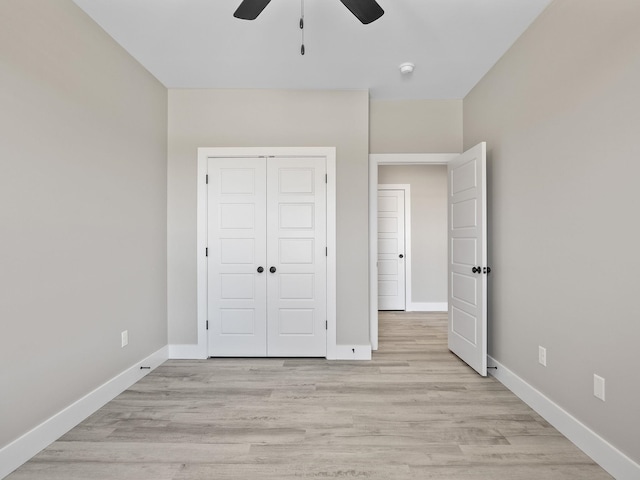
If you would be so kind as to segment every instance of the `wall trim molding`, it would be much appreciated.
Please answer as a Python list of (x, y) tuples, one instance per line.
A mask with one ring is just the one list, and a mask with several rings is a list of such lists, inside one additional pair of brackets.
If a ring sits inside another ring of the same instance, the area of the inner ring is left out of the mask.
[[(27, 461), (88, 417), (167, 360), (169, 350), (166, 346), (142, 360), (141, 360), (76, 401), (29, 431), (0, 450), (0, 478), (4, 478)], [(141, 366), (150, 367), (150, 369), (141, 370)]]
[(411, 302), (407, 307), (407, 312), (448, 312), (448, 302)]
[(208, 357), (206, 354), (198, 344), (172, 344), (168, 346), (168, 359), (185, 360), (194, 360), (207, 359)]
[[(331, 356), (327, 355), (327, 359), (332, 360), (371, 360), (372, 350), (370, 345), (337, 345), (333, 355)], [(185, 344), (183, 345), (175, 344), (168, 346), (168, 359), (185, 360), (198, 360), (207, 359), (207, 356), (201, 356), (201, 350), (198, 344)]]
[(449, 153), (439, 154), (423, 153), (399, 154), (369, 154), (370, 159), (375, 161), (379, 165), (445, 165), (452, 159), (458, 156), (460, 153)]
[(335, 353), (337, 355), (331, 360), (372, 360), (372, 350), (371, 345), (337, 345)]
[(487, 371), (540, 415), (615, 478), (621, 480), (640, 479), (640, 465), (634, 461), (614, 446), (538, 390), (490, 356), (487, 362), (498, 368)]

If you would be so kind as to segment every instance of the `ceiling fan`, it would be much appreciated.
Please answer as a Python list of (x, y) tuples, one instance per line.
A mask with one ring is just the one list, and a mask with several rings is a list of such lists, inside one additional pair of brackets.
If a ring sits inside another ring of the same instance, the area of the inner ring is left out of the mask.
[[(375, 0), (340, 0), (351, 12), (354, 15), (364, 24), (368, 24), (378, 19), (384, 14), (384, 10), (380, 6)], [(234, 17), (247, 20), (254, 20), (272, 0), (243, 0), (235, 12)]]

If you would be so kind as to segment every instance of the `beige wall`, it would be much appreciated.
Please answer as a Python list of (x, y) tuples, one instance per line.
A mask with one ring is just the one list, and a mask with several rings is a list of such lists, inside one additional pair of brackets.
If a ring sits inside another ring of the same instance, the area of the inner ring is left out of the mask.
[[(0, 8), (0, 268), (0, 448), (166, 344), (166, 90), (69, 0), (2, 0)], [(128, 329), (130, 344), (123, 350), (120, 345), (120, 331)]]
[[(464, 100), (464, 135), (466, 148), (486, 139), (489, 151), (488, 167), (490, 262), (493, 268), (490, 284), (489, 345), (491, 355), (636, 461), (640, 463), (640, 431), (638, 420), (640, 400), (640, 350), (639, 255), (640, 221), (638, 189), (640, 174), (640, 3), (636, 0), (556, 0)], [(606, 403), (593, 397), (593, 373), (606, 377)], [(537, 365), (538, 345), (547, 347), (548, 368)]]
[(196, 323), (196, 172), (198, 147), (246, 147), (337, 146), (337, 336), (339, 344), (368, 344), (368, 93), (364, 91), (291, 91), (265, 90), (169, 90), (168, 242), (169, 342), (173, 344), (195, 344), (197, 340)]
[(411, 237), (412, 257), (411, 261), (412, 275), (412, 303), (444, 303), (448, 302), (447, 274), (447, 169), (445, 165), (384, 165), (379, 167), (378, 184), (409, 184), (411, 188)]
[(376, 154), (391, 153), (462, 153), (462, 100), (372, 100), (370, 106), (370, 153)]

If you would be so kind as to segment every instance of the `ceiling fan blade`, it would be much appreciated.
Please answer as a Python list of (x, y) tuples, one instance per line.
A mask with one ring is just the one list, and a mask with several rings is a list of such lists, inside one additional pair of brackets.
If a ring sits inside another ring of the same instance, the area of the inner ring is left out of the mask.
[(243, 0), (242, 2), (234, 13), (233, 16), (240, 19), (250, 20), (254, 20), (264, 9), (270, 2), (270, 0)]
[(384, 10), (380, 6), (375, 0), (339, 0), (364, 24), (368, 24), (378, 19), (384, 14)]

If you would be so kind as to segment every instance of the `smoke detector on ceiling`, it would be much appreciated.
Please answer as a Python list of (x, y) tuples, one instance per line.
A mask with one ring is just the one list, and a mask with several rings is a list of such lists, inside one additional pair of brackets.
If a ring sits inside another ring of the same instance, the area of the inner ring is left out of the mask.
[(406, 63), (402, 63), (399, 67), (400, 71), (402, 75), (407, 75), (411, 74), (414, 70), (415, 66), (413, 63), (407, 62)]

